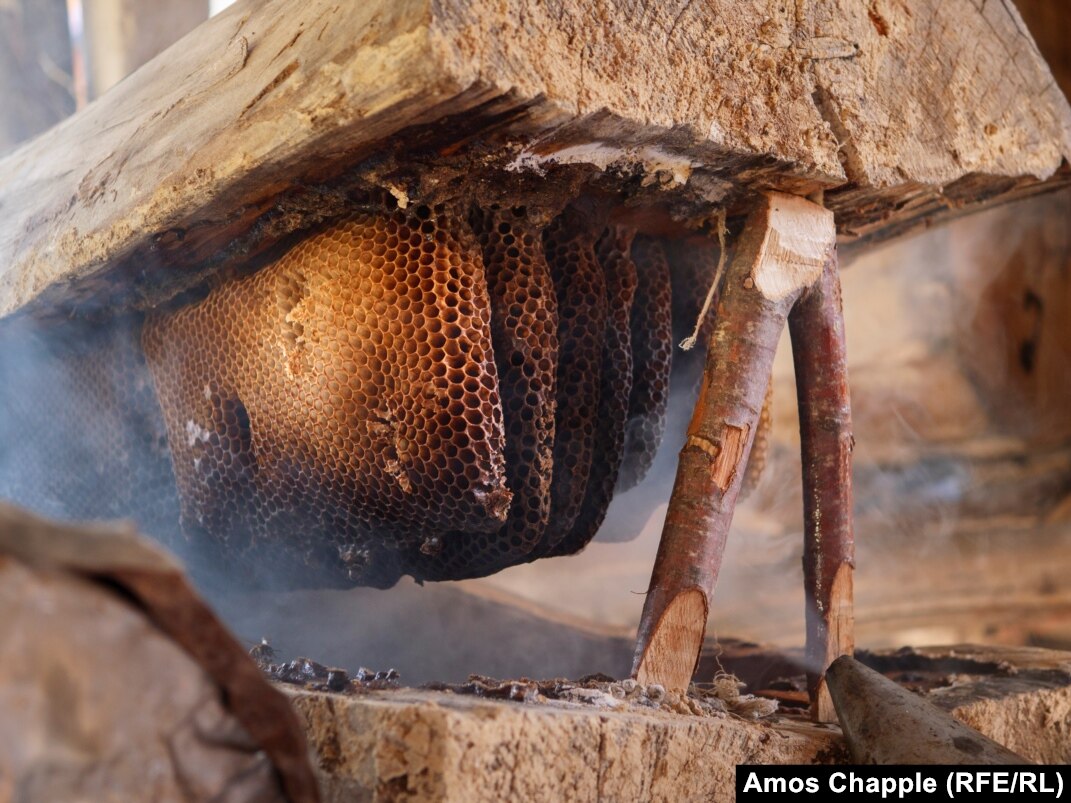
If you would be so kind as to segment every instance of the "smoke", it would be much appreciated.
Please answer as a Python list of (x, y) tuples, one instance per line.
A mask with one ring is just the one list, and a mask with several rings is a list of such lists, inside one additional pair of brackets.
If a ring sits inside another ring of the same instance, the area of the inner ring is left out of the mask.
[[(1042, 199), (1018, 209), (1000, 210), (887, 247), (844, 268), (843, 279), (856, 440), (857, 621), (860, 645), (874, 647), (970, 640), (1066, 639), (1067, 622), (1038, 620), (1037, 632), (1025, 632), (1022, 612), (1071, 595), (1066, 572), (1071, 512), (1071, 324), (1071, 237), (1045, 224), (1053, 199)], [(387, 592), (368, 589), (243, 594), (178, 532), (178, 504), (158, 418), (137, 362), (138, 318), (39, 321), (22, 316), (0, 322), (0, 497), (64, 520), (130, 518), (181, 556), (237, 634), (251, 644), (266, 636), (282, 656), (303, 655), (345, 667), (398, 668), (406, 681), (463, 679), (470, 671), (502, 676), (625, 674), (696, 389), (699, 363), (677, 359), (664, 439), (645, 482), (614, 498), (596, 541), (580, 554), (514, 567), (484, 580), (418, 586), (407, 579)], [(767, 468), (756, 490), (737, 510), (713, 604), (710, 633), (784, 645), (803, 643), (802, 508), (796, 405), (788, 338), (783, 339), (774, 367), (774, 424)], [(1071, 211), (1071, 195), (1056, 204), (1064, 220)], [(131, 414), (115, 415), (119, 398)]]

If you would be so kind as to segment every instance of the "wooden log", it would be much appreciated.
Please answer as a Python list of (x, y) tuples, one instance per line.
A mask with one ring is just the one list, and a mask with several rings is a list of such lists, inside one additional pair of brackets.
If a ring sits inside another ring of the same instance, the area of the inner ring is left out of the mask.
[(797, 197), (769, 193), (749, 217), (724, 280), (700, 392), (679, 459), (676, 478), (642, 616), (633, 673), (641, 683), (660, 683), (670, 689), (687, 688), (697, 661), (725, 543), (765, 397), (775, 350), (787, 317), (803, 290), (818, 280), (836, 245), (832, 215), (821, 207)]
[[(297, 689), (289, 692), (294, 705), (304, 720), (316, 756), (326, 803), (407, 795), (425, 800), (494, 800), (514, 797), (530, 801), (678, 800), (733, 800), (735, 766), (740, 763), (830, 763), (848, 761), (838, 730), (785, 717), (756, 723), (733, 718), (702, 718), (640, 709), (618, 710), (560, 703), (516, 703), (410, 690), (345, 696)], [(1071, 655), (1040, 650), (1002, 651), (959, 646), (915, 655), (869, 656), (867, 661), (911, 661), (916, 675), (930, 663), (938, 687), (922, 691), (925, 697), (975, 729), (1035, 762), (1064, 763), (1071, 754), (1071, 741), (1065, 723), (1071, 709), (1071, 692), (1065, 671)]]
[(829, 667), (826, 678), (839, 721), (854, 762), (861, 765), (918, 765), (922, 764), (1023, 765), (1031, 762), (965, 725), (894, 681), (867, 667), (848, 654), (840, 657)]
[(845, 334), (839, 278), (835, 253), (825, 265), (821, 279), (804, 293), (789, 316), (799, 408), (803, 474), (804, 538), (803, 562), (807, 626), (806, 651), (813, 717), (823, 723), (837, 720), (824, 680), (824, 670), (837, 658), (854, 652), (853, 589), (854, 555), (851, 453), (853, 448)]
[(925, 0), (911, 7), (828, 0), (800, 5), (771, 0), (659, 3), (638, 14), (628, 0), (588, 0), (556, 6), (492, 0), (335, 3), (324, 0), (286, 0), (266, 5), (245, 0), (212, 19), (84, 111), (0, 163), (0, 316), (52, 292), (42, 304), (106, 298), (109, 304), (156, 304), (230, 260), (243, 260), (290, 232), (338, 212), (354, 188), (388, 185), (403, 198), (421, 200), (471, 179), (508, 174), (532, 192), (547, 192), (567, 168), (597, 178), (622, 170), (646, 174), (626, 195), (659, 209), (668, 222), (706, 218), (713, 204), (745, 209), (753, 192), (769, 187), (801, 194), (824, 188), (843, 237), (871, 240), (1068, 179), (1058, 171), (1069, 148), (1069, 110), (1009, 3)]

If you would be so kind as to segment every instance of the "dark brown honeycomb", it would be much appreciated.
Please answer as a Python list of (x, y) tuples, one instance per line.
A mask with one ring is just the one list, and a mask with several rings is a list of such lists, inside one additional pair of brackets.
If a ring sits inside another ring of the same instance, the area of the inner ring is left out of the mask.
[(511, 496), (506, 486), (502, 414), (490, 332), (490, 306), (481, 256), (459, 235), (465, 223), (441, 208), (413, 212), (359, 212), (312, 235), (255, 274), (223, 282), (198, 303), (149, 317), (142, 338), (168, 428), (185, 529), (224, 543), (228, 559), (254, 572), (268, 553), (337, 576), (340, 565), (347, 581), (390, 586), (402, 570), (397, 553), (446, 532), (493, 533), (505, 522)]
[(605, 231), (597, 243), (596, 254), (605, 277), (608, 308), (602, 352), (602, 375), (600, 399), (596, 425), (595, 447), (583, 507), (572, 529), (553, 551), (554, 555), (572, 554), (584, 548), (595, 535), (602, 523), (615, 489), (624, 451), (624, 442), (633, 372), (631, 340), (631, 314), (637, 286), (637, 271), (630, 254), (634, 231), (613, 225)]
[(631, 337), (634, 371), (625, 436), (624, 456), (617, 484), (618, 491), (627, 490), (642, 481), (653, 461), (664, 432), (673, 354), (672, 299), (669, 267), (663, 248), (658, 240), (642, 235), (635, 238), (632, 248), (632, 257), (637, 269), (638, 283), (631, 318)]
[(571, 530), (583, 506), (595, 442), (601, 385), (602, 349), (605, 334), (607, 307), (605, 279), (594, 250), (596, 236), (587, 217), (575, 209), (569, 208), (556, 218), (543, 232), (543, 243), (557, 297), (559, 354), (557, 378), (558, 405), (556, 410), (551, 512), (541, 554), (550, 554)]
[(106, 326), (80, 319), (42, 325), (28, 319), (11, 319), (0, 326), (0, 497), (57, 519), (83, 521), (132, 518), (141, 530), (171, 544), (178, 531), (178, 504), (164, 424), (138, 340), (140, 321), (124, 317)]
[(523, 209), (492, 209), (474, 212), (471, 221), (482, 250), (491, 305), (491, 330), (506, 432), (505, 451), (507, 484), (514, 496), (506, 523), (495, 533), (452, 534), (411, 557), (412, 574), (419, 579), (456, 579), (485, 575), (521, 561), (530, 554), (543, 536), (550, 515), (556, 399), (556, 375), (558, 362), (557, 299), (537, 228), (527, 220)]

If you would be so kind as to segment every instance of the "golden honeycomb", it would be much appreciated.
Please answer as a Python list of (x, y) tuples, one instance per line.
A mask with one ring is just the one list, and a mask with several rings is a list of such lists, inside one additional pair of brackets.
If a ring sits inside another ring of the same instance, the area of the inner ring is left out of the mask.
[(663, 245), (656, 239), (641, 235), (634, 238), (631, 254), (637, 269), (638, 280), (631, 321), (631, 339), (634, 371), (625, 436), (624, 457), (618, 479), (617, 490), (627, 490), (642, 481), (653, 461), (664, 432), (673, 354), (672, 295), (669, 268)]
[(304, 239), (272, 264), (253, 274), (220, 283), (203, 300), (171, 312), (154, 314), (147, 319), (142, 340), (167, 424), (185, 529), (225, 542), (227, 558), (240, 564), (250, 551), (290, 554), (328, 571), (341, 567), (350, 582), (391, 586), (402, 570), (397, 553), (410, 546), (435, 543), (444, 532), (493, 533), (505, 522), (511, 496), (506, 484), (503, 421), (490, 330), (490, 305), (481, 255), (460, 236), (464, 223), (444, 209), (423, 207), (413, 212), (360, 211)]
[(433, 547), (411, 555), (412, 574), (419, 579), (456, 579), (487, 574), (526, 559), (543, 538), (550, 513), (556, 402), (556, 376), (558, 365), (558, 318), (556, 293), (540, 240), (540, 231), (527, 220), (523, 208), (476, 210), (470, 220), (482, 251), (491, 306), (491, 329), (506, 434), (505, 451), (507, 484), (514, 497), (506, 523), (495, 533), (448, 534)]
[(624, 452), (624, 442), (633, 372), (631, 341), (631, 315), (638, 281), (636, 268), (630, 254), (634, 231), (613, 225), (603, 233), (596, 246), (596, 257), (604, 273), (608, 306), (602, 350), (601, 387), (595, 434), (595, 446), (587, 483), (586, 495), (581, 511), (569, 533), (553, 550), (554, 555), (572, 554), (584, 548), (598, 531), (613, 495)]
[[(671, 296), (670, 270), (661, 242), (612, 224), (604, 230), (587, 208), (571, 206), (542, 228), (520, 207), (474, 208), (466, 214), (438, 205), (411, 209), (362, 207), (286, 246), (258, 270), (216, 276), (197, 293), (144, 316), (118, 316), (107, 323), (78, 319), (41, 328), (11, 320), (0, 325), (0, 495), (53, 515), (79, 519), (134, 517), (142, 529), (171, 543), (204, 580), (258, 587), (362, 584), (389, 587), (406, 573), (421, 581), (482, 576), (521, 562), (579, 551), (595, 536), (617, 486), (633, 484), (650, 465), (661, 439), (672, 359), (673, 314), (695, 320), (696, 298)], [(683, 270), (682, 292), (695, 294), (710, 254)]]

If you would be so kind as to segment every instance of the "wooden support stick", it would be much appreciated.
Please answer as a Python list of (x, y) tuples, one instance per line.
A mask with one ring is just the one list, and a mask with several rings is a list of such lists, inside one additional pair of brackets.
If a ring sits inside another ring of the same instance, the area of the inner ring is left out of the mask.
[(837, 261), (834, 253), (827, 264), (817, 285), (804, 292), (789, 316), (799, 407), (804, 491), (805, 537), (803, 558), (806, 604), (806, 652), (813, 719), (822, 722), (836, 721), (836, 715), (824, 679), (825, 669), (840, 655), (851, 655), (854, 649), (852, 595), (853, 591), (854, 548), (852, 514), (851, 455), (853, 444), (843, 316)]
[(678, 469), (639, 630), (633, 674), (641, 683), (660, 683), (670, 690), (686, 689), (695, 668), (730, 523), (762, 407), (776, 346), (789, 312), (803, 290), (818, 281), (836, 243), (832, 212), (798, 197), (774, 193), (766, 194), (748, 218), (725, 279), (698, 400), (679, 459)]

